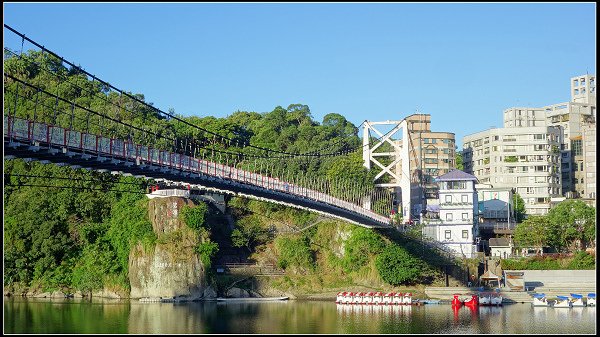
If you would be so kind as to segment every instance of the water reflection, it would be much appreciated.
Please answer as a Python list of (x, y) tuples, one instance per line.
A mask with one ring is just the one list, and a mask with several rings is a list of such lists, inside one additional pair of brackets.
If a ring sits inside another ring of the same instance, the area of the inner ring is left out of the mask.
[(561, 308), (533, 307), (529, 304), (514, 304), (501, 307), (473, 307), (463, 306), (455, 308), (444, 304), (417, 306), (395, 305), (346, 305), (323, 301), (288, 301), (253, 303), (236, 302), (158, 303), (142, 303), (135, 301), (32, 300), (4, 298), (4, 319), (5, 333), (67, 333), (170, 334), (219, 334), (224, 333), (247, 334), (395, 334), (403, 333), (500, 334), (575, 334), (595, 332), (595, 307)]

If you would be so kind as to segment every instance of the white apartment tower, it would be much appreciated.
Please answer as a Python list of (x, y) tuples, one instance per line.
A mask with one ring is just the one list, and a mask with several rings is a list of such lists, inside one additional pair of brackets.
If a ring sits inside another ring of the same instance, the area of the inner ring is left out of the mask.
[(594, 105), (596, 104), (595, 79), (595, 75), (586, 74), (584, 75), (578, 76), (571, 78), (571, 101), (575, 103), (593, 104)]
[(475, 186), (477, 178), (472, 175), (459, 170), (454, 169), (434, 179), (438, 185), (439, 210), (438, 217), (434, 219), (430, 218), (424, 221), (423, 234), (437, 241), (443, 245), (456, 256), (471, 258), (476, 257), (477, 249), (475, 239), (478, 235), (477, 227), (478, 217), (478, 196)]
[(560, 196), (561, 189), (560, 170), (560, 132), (557, 127), (540, 126), (530, 127), (508, 127), (491, 129), (465, 136), (463, 140), (463, 162), (465, 172), (473, 174), (478, 178), (480, 183), (489, 184), (496, 188), (515, 188), (517, 193), (524, 199), (528, 214), (546, 214), (550, 207), (550, 198)]
[[(503, 114), (504, 127), (484, 131), (463, 137), (463, 159), (465, 171), (475, 174), (482, 183), (488, 183), (496, 187), (515, 187), (526, 203), (527, 213), (532, 214), (545, 214), (549, 208), (549, 198), (561, 196), (590, 198), (586, 186), (588, 180), (595, 188), (595, 156), (589, 154), (592, 148), (595, 152), (595, 143), (590, 136), (595, 134), (596, 111), (595, 76), (587, 74), (571, 78), (571, 101), (537, 108), (527, 107), (516, 107), (505, 110)], [(584, 138), (584, 130), (587, 130), (587, 144)], [(511, 172), (520, 172), (512, 176)], [(587, 154), (583, 153), (587, 146)], [(557, 174), (559, 182), (555, 182)]]

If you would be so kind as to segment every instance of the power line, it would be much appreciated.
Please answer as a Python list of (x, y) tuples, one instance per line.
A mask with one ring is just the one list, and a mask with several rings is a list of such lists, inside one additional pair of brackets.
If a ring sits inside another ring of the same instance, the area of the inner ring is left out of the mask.
[[(22, 41), (26, 40), (44, 51), (44, 50), (58, 59), (63, 63), (68, 64), (72, 69), (74, 68), (90, 77), (94, 80), (96, 80), (105, 86), (114, 90), (147, 107), (163, 115), (192, 127), (198, 129), (221, 139), (233, 142), (234, 140), (188, 122), (174, 115), (165, 112), (145, 102), (140, 100), (136, 97), (127, 93), (100, 79), (78, 66), (66, 60), (54, 52), (49, 50), (6, 24), (3, 26), (22, 38)], [(247, 144), (242, 144), (242, 145), (263, 151), (293, 156), (328, 156), (326, 153), (325, 155), (309, 154), (314, 151), (306, 153), (291, 153), (283, 151), (275, 150), (253, 145), (248, 142)], [(268, 158), (277, 158), (273, 157), (265, 156)]]
[[(135, 129), (140, 132), (152, 135), (157, 138), (160, 138), (168, 140), (172, 142), (183, 141), (178, 138), (170, 138), (164, 135), (160, 135), (151, 131), (143, 129), (119, 120), (85, 107), (54, 94), (22, 80), (5, 72), (4, 76), (20, 83), (56, 99), (69, 104), (72, 108), (76, 107), (87, 112), (91, 113), (109, 120), (115, 123), (123, 125), (127, 127), (131, 130)], [(193, 142), (193, 138), (191, 141), (197, 147), (208, 151), (220, 153), (228, 155), (260, 159), (277, 159), (299, 157), (331, 157), (350, 153), (362, 147), (369, 146), (388, 134), (386, 134), (374, 140), (368, 144), (349, 149), (345, 151), (341, 151), (330, 153), (309, 155), (295, 154), (290, 154), (286, 152), (287, 156), (263, 156), (248, 154), (240, 152), (231, 152), (217, 149), (213, 147), (211, 148)], [(20, 96), (29, 100), (34, 100), (31, 98)], [(8, 89), (9, 92), (15, 92)], [(42, 106), (48, 106), (42, 104)]]
[(22, 187), (36, 187), (49, 188), (72, 189), (93, 190), (97, 190), (105, 192), (112, 192), (127, 193), (144, 194), (148, 194), (145, 192), (126, 190), (120, 190), (101, 188), (84, 187), (70, 186), (60, 186), (50, 185), (28, 184), (6, 184), (3, 186)]
[[(98, 179), (87, 179), (83, 178), (67, 177), (49, 176), (33, 175), (20, 174), (8, 173), (3, 174), (6, 176), (24, 177), (29, 178), (45, 178), (50, 179), (69, 180), (80, 181), (97, 182), (101, 183), (103, 182)], [(117, 184), (138, 185), (141, 183), (130, 182), (112, 181), (110, 182), (106, 182), (104, 183)]]

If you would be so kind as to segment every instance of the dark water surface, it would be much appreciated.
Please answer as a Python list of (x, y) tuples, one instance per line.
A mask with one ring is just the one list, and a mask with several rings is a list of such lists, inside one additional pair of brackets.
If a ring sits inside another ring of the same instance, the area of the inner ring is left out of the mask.
[(4, 297), (4, 333), (70, 334), (191, 334), (231, 333), (238, 334), (401, 334), (415, 333), (492, 334), (594, 334), (596, 330), (596, 307), (572, 308), (535, 308), (528, 304), (511, 304), (500, 307), (481, 307), (474, 309), (465, 307), (455, 310), (448, 304), (417, 306), (392, 306), (340, 305), (327, 301), (297, 301), (246, 303), (197, 302), (191, 303), (142, 303), (135, 301), (103, 300), (71, 300), (10, 298)]

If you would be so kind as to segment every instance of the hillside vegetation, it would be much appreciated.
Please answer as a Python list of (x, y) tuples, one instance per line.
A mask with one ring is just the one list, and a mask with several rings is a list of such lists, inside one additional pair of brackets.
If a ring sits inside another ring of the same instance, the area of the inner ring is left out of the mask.
[[(4, 115), (25, 118), (82, 131), (116, 137), (172, 151), (182, 149), (161, 136), (198, 140), (210, 145), (211, 151), (196, 153), (208, 159), (251, 169), (264, 166), (264, 172), (283, 175), (293, 180), (320, 177), (333, 182), (330, 194), (341, 195), (343, 182), (355, 182), (366, 190), (372, 189), (376, 172), (364, 169), (360, 151), (350, 152), (361, 144), (357, 127), (337, 113), (324, 115), (322, 122), (315, 121), (307, 104), (292, 104), (285, 108), (278, 106), (268, 113), (237, 111), (224, 118), (175, 115), (179, 120), (161, 114), (149, 104), (145, 105), (89, 79), (77, 69), (65, 67), (60, 60), (41, 52), (29, 51), (18, 57), (5, 52), (5, 73), (106, 116), (100, 117), (5, 77)], [(128, 292), (127, 259), (130, 249), (139, 242), (150, 248), (157, 240), (148, 218), (146, 191), (149, 182), (134, 178), (16, 159), (4, 159), (4, 285), (12, 289), (75, 290), (86, 292), (108, 287)], [(298, 282), (322, 287), (357, 283), (406, 284), (434, 280), (436, 266), (431, 267), (400, 243), (373, 231), (336, 221), (327, 220), (300, 232), (272, 232), (270, 223), (264, 221), (265, 214), (274, 216), (298, 229), (314, 224), (317, 218), (314, 214), (259, 202), (232, 200), (230, 205), (234, 210), (235, 229), (231, 234), (232, 243), (261, 258), (270, 258), (289, 275), (281, 280), (280, 287), (296, 287)], [(256, 146), (289, 153), (344, 153), (336, 156), (291, 156), (285, 159), (257, 159), (253, 157), (217, 155), (220, 150), (245, 154), (264, 155)], [(198, 251), (207, 266), (219, 248), (206, 236)], [(109, 117), (158, 134), (153, 138), (107, 121)], [(214, 214), (208, 226), (219, 227), (224, 219)], [(222, 135), (229, 139), (215, 137), (182, 121)], [(199, 225), (196, 229), (192, 226), (203, 237), (210, 233)], [(143, 94), (129, 94), (143, 102)]]

